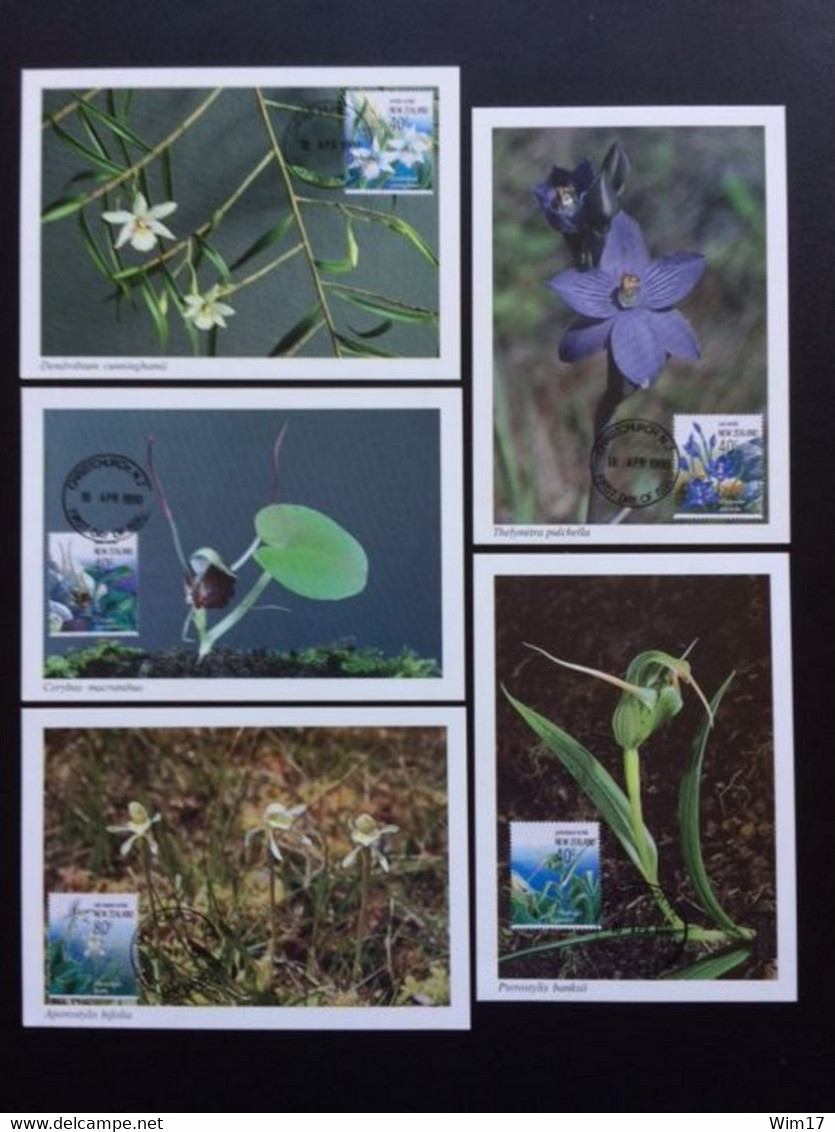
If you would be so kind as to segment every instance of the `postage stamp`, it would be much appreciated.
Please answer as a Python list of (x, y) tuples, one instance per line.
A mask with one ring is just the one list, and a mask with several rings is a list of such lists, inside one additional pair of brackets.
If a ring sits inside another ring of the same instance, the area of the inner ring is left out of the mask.
[(428, 193), (433, 191), (437, 147), (434, 106), (435, 96), (433, 90), (349, 89), (345, 96), (346, 191), (356, 193)]
[(50, 532), (48, 536), (47, 593), (48, 609), (47, 614), (49, 637), (72, 635), (108, 636), (137, 635), (139, 627), (139, 582), (138, 535), (126, 535), (118, 541), (107, 540), (94, 542), (77, 532)]
[(536, 822), (514, 821), (510, 823), (511, 928), (529, 930), (599, 928), (601, 908), (600, 860), (600, 841), (599, 822)]
[(762, 414), (727, 415), (705, 414), (697, 417), (687, 414), (675, 414), (674, 419), (674, 435), (679, 457), (679, 474), (676, 486), (676, 519), (745, 519), (752, 516), (763, 516), (765, 512), (765, 457)]
[(137, 999), (138, 989), (134, 950), (138, 919), (138, 895), (134, 893), (89, 893), (53, 892), (48, 896), (46, 1001), (81, 1004), (88, 1002), (132, 1003)]

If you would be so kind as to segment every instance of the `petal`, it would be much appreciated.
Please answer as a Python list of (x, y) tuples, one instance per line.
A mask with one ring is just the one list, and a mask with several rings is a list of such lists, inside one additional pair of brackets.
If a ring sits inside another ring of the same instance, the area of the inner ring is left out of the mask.
[(596, 319), (610, 318), (617, 309), (612, 295), (620, 280), (601, 268), (593, 268), (587, 271), (568, 269), (547, 282), (548, 286), (559, 294), (563, 299), (577, 314)]
[(641, 301), (644, 306), (656, 310), (672, 307), (690, 293), (700, 280), (705, 270), (705, 258), (697, 253), (678, 252), (652, 262), (641, 278)]
[(636, 274), (642, 278), (651, 260), (639, 224), (627, 214), (621, 211), (612, 220), (608, 236), (600, 261), (600, 267), (609, 272), (619, 283), (621, 275), (626, 271)]
[(132, 211), (134, 216), (139, 217), (147, 217), (148, 209), (147, 200), (142, 192), (137, 192), (134, 197)]
[(154, 219), (160, 219), (173, 213), (178, 207), (175, 201), (167, 201), (151, 207), (148, 213), (149, 218)]
[[(130, 240), (131, 246), (138, 251), (150, 251), (157, 244), (157, 236), (151, 231), (146, 229), (136, 232), (131, 235)], [(120, 242), (122, 238), (120, 234)]]
[(138, 834), (134, 834), (124, 842), (120, 847), (120, 855), (125, 856), (128, 854), (139, 836)]
[(653, 312), (647, 312), (651, 317), (654, 334), (667, 353), (679, 358), (696, 361), (700, 356), (700, 348), (696, 335), (687, 319), (676, 310)]
[(614, 321), (611, 337), (611, 348), (615, 363), (622, 374), (631, 382), (642, 389), (654, 383), (666, 363), (667, 351), (654, 332), (654, 322), (651, 312), (637, 309), (633, 311), (621, 312)]
[(124, 210), (110, 211), (102, 213), (102, 217), (107, 223), (116, 224), (127, 224), (133, 221), (134, 217), (132, 213)]
[(115, 248), (118, 250), (130, 239), (133, 231), (132, 220), (131, 222), (126, 224), (119, 233), (115, 243)]
[(164, 225), (155, 219), (148, 219), (147, 225), (151, 232), (170, 239), (175, 239), (174, 234)]
[(342, 864), (343, 867), (350, 867), (354, 862), (359, 852), (359, 848), (355, 848), (343, 859)]
[(605, 348), (611, 332), (612, 319), (607, 319), (602, 321), (586, 322), (580, 319), (568, 329), (562, 338), (559, 349), (559, 356), (562, 361), (569, 362), (575, 362), (583, 359)]
[(282, 860), (282, 855), (274, 836), (271, 830), (269, 833), (269, 845), (272, 856), (277, 860)]

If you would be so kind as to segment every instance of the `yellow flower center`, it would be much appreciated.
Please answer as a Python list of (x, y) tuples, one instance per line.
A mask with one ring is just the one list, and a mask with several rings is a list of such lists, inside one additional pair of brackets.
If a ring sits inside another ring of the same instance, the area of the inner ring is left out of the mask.
[(616, 295), (618, 304), (623, 308), (630, 308), (635, 306), (637, 302), (640, 286), (640, 277), (632, 273), (626, 272), (621, 277), (620, 286)]

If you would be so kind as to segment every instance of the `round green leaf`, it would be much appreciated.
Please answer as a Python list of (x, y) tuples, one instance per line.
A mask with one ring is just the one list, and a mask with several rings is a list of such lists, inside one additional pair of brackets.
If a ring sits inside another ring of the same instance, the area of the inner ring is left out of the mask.
[(320, 512), (300, 505), (274, 504), (262, 509), (255, 517), (256, 532), (266, 545), (256, 551), (254, 557), (263, 570), (287, 589), (304, 597), (321, 600), (339, 600), (361, 592), (367, 581), (368, 563), (365, 551), (357, 540), (334, 521)]

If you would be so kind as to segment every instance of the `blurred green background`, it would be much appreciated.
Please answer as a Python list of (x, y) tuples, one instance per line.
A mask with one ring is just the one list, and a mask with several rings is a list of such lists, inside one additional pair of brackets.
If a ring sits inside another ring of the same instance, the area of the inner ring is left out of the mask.
[[(553, 165), (573, 169), (587, 156), (597, 170), (611, 143), (620, 141), (632, 164), (621, 207), (639, 222), (653, 260), (677, 251), (696, 251), (706, 256), (707, 269), (699, 286), (679, 306), (696, 331), (703, 352), (697, 364), (670, 359), (655, 386), (632, 395), (618, 410), (619, 417), (652, 419), (670, 428), (672, 413), (766, 413), (767, 367), (764, 133), (761, 127), (632, 128), (506, 128), (493, 130), (494, 379), (495, 467), (495, 522), (514, 523), (581, 522), (585, 517), (594, 410), (605, 387), (607, 364), (604, 351), (573, 365), (559, 361), (559, 342), (575, 315), (545, 282), (573, 264), (561, 235), (548, 225), (531, 188), (546, 179)], [(665, 522), (672, 516), (672, 496), (627, 515), (625, 522)]]

